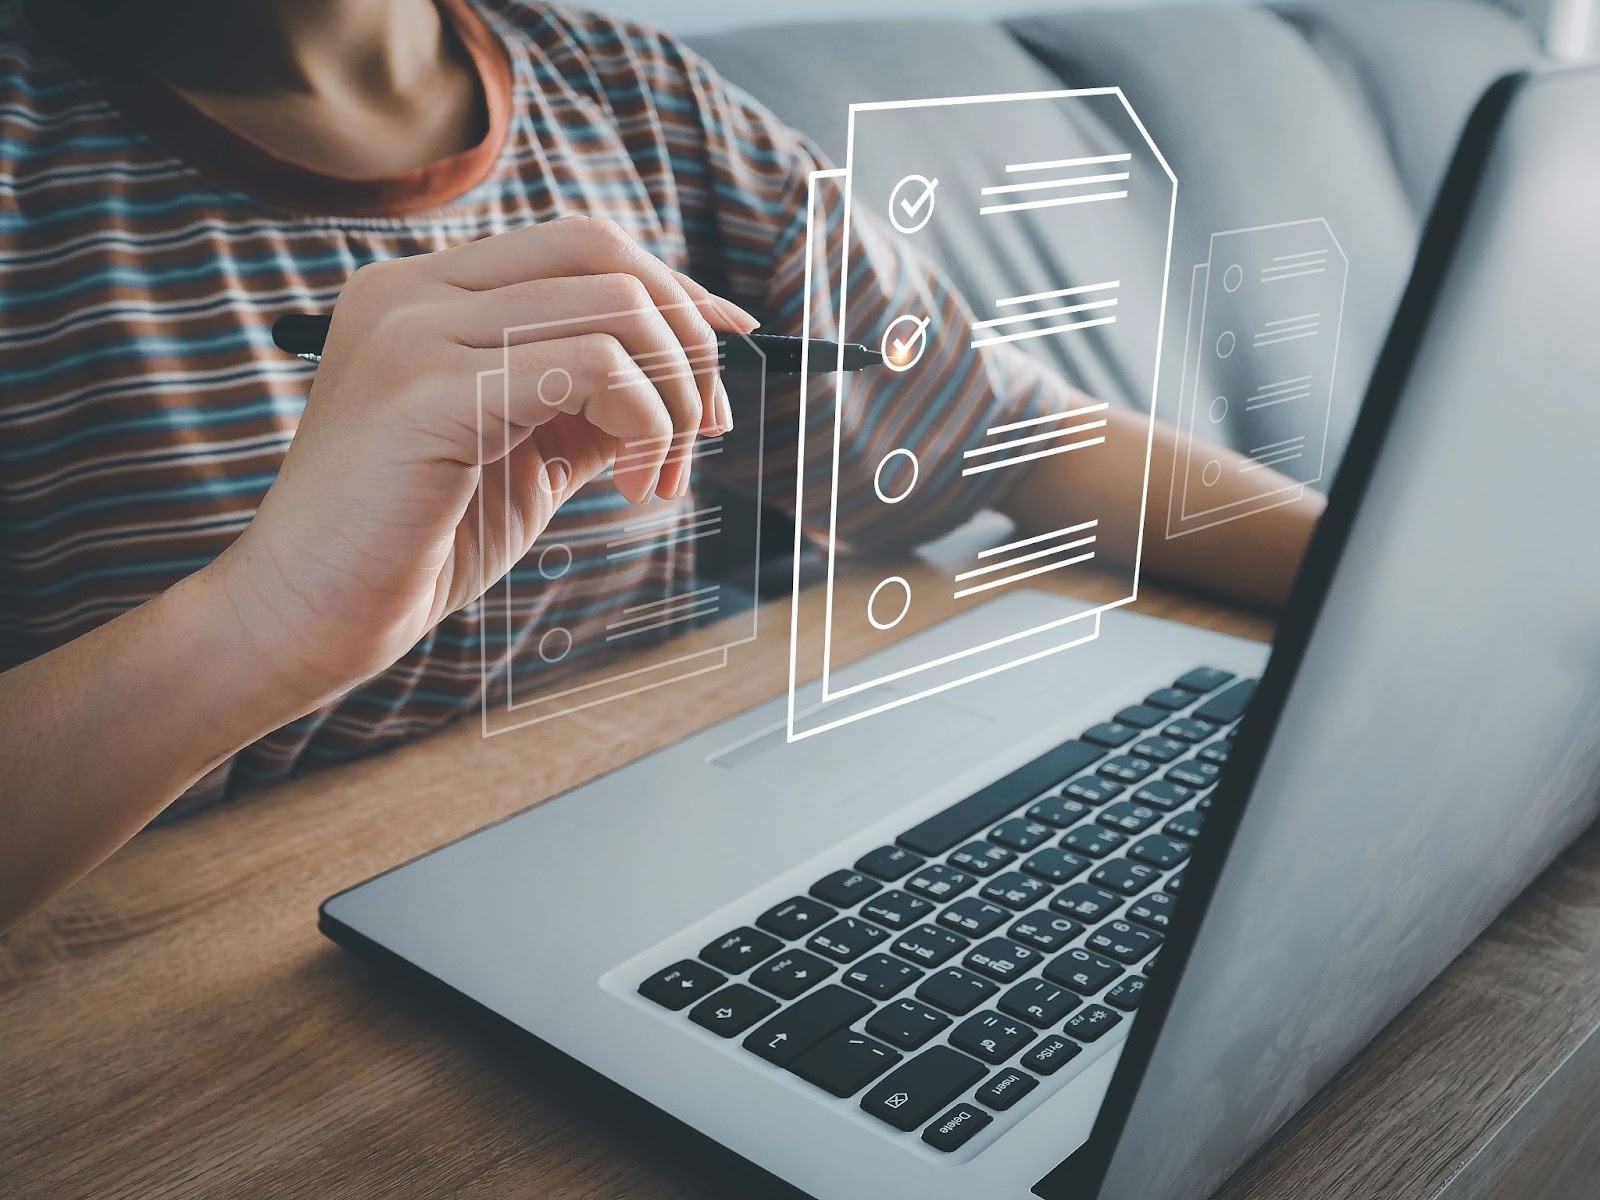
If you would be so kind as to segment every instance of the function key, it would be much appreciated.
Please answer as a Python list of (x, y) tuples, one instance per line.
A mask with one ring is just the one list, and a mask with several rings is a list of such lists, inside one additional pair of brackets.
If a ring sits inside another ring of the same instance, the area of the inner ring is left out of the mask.
[(1166, 719), (1168, 715), (1166, 711), (1147, 704), (1136, 704), (1123, 709), (1115, 715), (1114, 721), (1141, 729), (1149, 729)]
[(1081, 1052), (1081, 1047), (1058, 1035), (1053, 1034), (1047, 1036), (1031, 1048), (1021, 1059), (1021, 1065), (1034, 1073), (1047, 1076), (1053, 1074)]
[(640, 994), (657, 1004), (674, 1011), (679, 1011), (706, 996), (726, 982), (726, 977), (719, 972), (694, 960), (683, 960), (650, 976), (637, 988)]
[(906, 889), (937, 901), (947, 900), (962, 893), (978, 882), (975, 876), (941, 863), (934, 863), (921, 868), (905, 882)]
[(1197, 753), (1197, 757), (1204, 761), (1220, 765), (1227, 762), (1232, 742), (1226, 739), (1222, 739), (1203, 746)]
[(1130, 965), (1142, 959), (1159, 948), (1163, 940), (1162, 935), (1145, 928), (1120, 920), (1112, 920), (1093, 932), (1087, 940), (1086, 946), (1122, 963)]
[(869, 1002), (836, 985), (829, 985), (786, 1008), (750, 1034), (743, 1043), (745, 1049), (778, 1066), (783, 1066), (830, 1034), (852, 1024), (872, 1010)]
[(974, 1096), (975, 1101), (995, 1111), (1007, 1111), (1038, 1086), (1035, 1077), (1014, 1068), (1006, 1068), (997, 1073), (993, 1078), (978, 1089)]
[(756, 922), (757, 926), (769, 933), (788, 940), (794, 940), (809, 934), (837, 915), (836, 909), (808, 897), (794, 897), (762, 913)]
[(742, 927), (703, 947), (699, 956), (703, 961), (729, 974), (738, 974), (768, 958), (779, 950), (782, 944), (777, 938), (753, 928)]
[(1233, 673), (1216, 668), (1203, 666), (1188, 672), (1174, 682), (1174, 687), (1200, 694), (1212, 692), (1235, 678)]
[(1155, 867), (1118, 858), (1105, 863), (1092, 874), (1089, 881), (1094, 884), (1128, 896), (1135, 895), (1151, 885), (1159, 878), (1159, 872)]
[(1002, 996), (997, 1005), (1000, 1011), (1042, 1028), (1057, 1024), (1081, 1003), (1076, 993), (1045, 980), (1035, 978), (1017, 983)]
[(859, 910), (861, 915), (892, 930), (902, 930), (922, 919), (934, 910), (934, 906), (930, 901), (899, 890), (892, 890), (872, 897)]
[(850, 870), (838, 870), (818, 881), (810, 890), (811, 896), (840, 908), (848, 908), (881, 890), (882, 885), (859, 872)]
[(952, 865), (981, 877), (988, 877), (1016, 859), (1016, 853), (1002, 846), (985, 841), (974, 841), (949, 854), (948, 862)]
[(1023, 871), (1048, 883), (1058, 885), (1066, 882), (1090, 867), (1092, 863), (1089, 859), (1050, 846), (1036, 852), (1021, 864)]
[(940, 965), (970, 945), (968, 940), (949, 931), (925, 923), (909, 931), (896, 940), (891, 948), (893, 952), (913, 962), (928, 966)]
[(1120, 795), (1125, 789), (1125, 785), (1106, 778), (1093, 776), (1083, 776), (1068, 783), (1062, 790), (1063, 795), (1091, 805), (1100, 805)]
[(1040, 952), (1002, 937), (995, 937), (987, 940), (972, 949), (963, 960), (965, 966), (1000, 981), (1016, 978), (1024, 974), (1041, 960)]
[(1214, 736), (1216, 727), (1208, 723), (1185, 717), (1173, 721), (1167, 725), (1163, 732), (1167, 738), (1189, 743), (1201, 743)]
[(839, 918), (812, 936), (806, 944), (808, 948), (838, 962), (845, 963), (851, 962), (882, 942), (888, 935), (885, 931), (859, 918), (846, 916)]
[(1217, 764), (1190, 759), (1167, 770), (1166, 777), (1180, 784), (1195, 788), (1209, 787), (1214, 783), (1220, 773), (1221, 768)]
[(1010, 913), (1005, 909), (974, 896), (968, 896), (958, 900), (939, 913), (937, 923), (970, 937), (980, 937), (989, 934), (1009, 917)]
[(1106, 1004), (1125, 1012), (1133, 1011), (1139, 1006), (1146, 983), (1146, 977), (1141, 975), (1132, 975), (1117, 983), (1103, 998)]
[(1134, 792), (1133, 800), (1164, 811), (1172, 811), (1194, 796), (1194, 790), (1165, 779), (1156, 779), (1146, 783)]
[(1125, 744), (1140, 733), (1139, 727), (1115, 722), (1105, 722), (1092, 726), (1080, 735), (1082, 740), (1109, 748), (1116, 748)]
[(842, 1029), (829, 1035), (792, 1061), (787, 1068), (801, 1078), (840, 1098), (852, 1096), (881, 1074), (901, 1061), (902, 1055), (897, 1051), (864, 1035)]
[(1126, 842), (1127, 836), (1114, 830), (1098, 825), (1083, 825), (1067, 833), (1062, 840), (1062, 845), (1070, 848), (1092, 858), (1101, 858), (1114, 851)]
[(1097, 1040), (1122, 1020), (1121, 1014), (1099, 1004), (1092, 1004), (1081, 1010), (1068, 1019), (1064, 1027), (1067, 1034), (1081, 1042), (1092, 1042)]
[(1126, 783), (1140, 782), (1154, 771), (1156, 764), (1144, 759), (1125, 754), (1111, 757), (1100, 765), (1099, 770), (1102, 775)]
[(956, 967), (947, 967), (926, 978), (915, 994), (918, 999), (956, 1016), (964, 1016), (984, 1002), (998, 990), (995, 985), (980, 977)]
[(1111, 913), (1124, 902), (1119, 896), (1087, 883), (1076, 883), (1065, 888), (1052, 900), (1049, 907), (1054, 911), (1066, 914), (1086, 922), (1094, 922)]
[(882, 1008), (864, 1026), (867, 1032), (903, 1050), (917, 1050), (951, 1025), (952, 1019), (914, 1000), (902, 998)]
[(1044, 900), (1051, 892), (1051, 885), (1043, 880), (1012, 871), (997, 877), (986, 885), (980, 894), (987, 899), (1016, 911), (1020, 911)]
[(1159, 764), (1171, 762), (1187, 752), (1188, 747), (1184, 743), (1162, 736), (1156, 735), (1141, 739), (1130, 748), (1131, 754)]
[(992, 1011), (985, 1011), (967, 1018), (951, 1032), (949, 1039), (951, 1045), (984, 1061), (997, 1065), (1004, 1062), (1035, 1038), (1036, 1034), (1027, 1023)]
[(1173, 817), (1163, 828), (1164, 832), (1170, 836), (1184, 839), (1192, 842), (1198, 838), (1204, 823), (1204, 815), (1197, 811), (1190, 811)]
[(933, 1114), (983, 1078), (986, 1070), (979, 1062), (947, 1046), (933, 1047), (902, 1063), (868, 1092), (860, 1103), (863, 1110), (903, 1132), (909, 1132), (930, 1118)]
[(1193, 713), (1194, 717), (1220, 725), (1231, 723), (1240, 717), (1252, 698), (1256, 687), (1256, 680), (1244, 680), (1228, 687), (1210, 698)]
[(992, 1122), (992, 1116), (971, 1104), (963, 1103), (957, 1105), (925, 1129), (922, 1134), (922, 1140), (937, 1151), (951, 1152), (959, 1148)]
[(1101, 824), (1112, 827), (1127, 833), (1141, 833), (1160, 819), (1161, 812), (1154, 808), (1129, 801), (1120, 801), (1109, 806), (1100, 813), (1097, 819)]
[(895, 882), (924, 864), (926, 860), (920, 855), (898, 846), (886, 845), (871, 851), (861, 857), (855, 864), (855, 869), (885, 882)]
[(705, 998), (689, 1014), (690, 1020), (722, 1038), (730, 1038), (743, 1033), (758, 1021), (772, 1014), (779, 1006), (775, 1000), (743, 984), (735, 983)]
[(1119, 965), (1085, 949), (1074, 948), (1059, 955), (1044, 968), (1043, 977), (1048, 981), (1061, 984), (1083, 995), (1093, 995), (1122, 974), (1123, 970)]
[(1035, 804), (1027, 812), (1027, 819), (1062, 829), (1074, 824), (1086, 816), (1091, 810), (1087, 804), (1080, 800), (1059, 795), (1047, 796)]
[(1082, 932), (1084, 927), (1073, 918), (1053, 914), (1040, 910), (1018, 919), (1007, 931), (1010, 937), (1044, 953), (1055, 953)]
[(1191, 851), (1187, 843), (1162, 834), (1151, 834), (1133, 845), (1129, 851), (1130, 857), (1164, 869), (1170, 869), (1181, 865), (1189, 856)]
[(1157, 690), (1146, 697), (1144, 705), (1171, 712), (1179, 711), (1196, 702), (1197, 697), (1193, 694), (1180, 689), (1170, 687)]
[(1129, 908), (1127, 914), (1128, 919), (1158, 931), (1164, 931), (1169, 927), (1176, 904), (1175, 898), (1164, 892), (1152, 892), (1138, 898)]
[(1051, 826), (1022, 816), (1007, 820), (990, 832), (989, 840), (1002, 846), (1018, 851), (1026, 852), (1040, 845), (1052, 836)]
[(834, 973), (836, 968), (822, 959), (803, 950), (791, 950), (779, 955), (756, 969), (749, 977), (750, 983), (783, 999), (793, 999)]

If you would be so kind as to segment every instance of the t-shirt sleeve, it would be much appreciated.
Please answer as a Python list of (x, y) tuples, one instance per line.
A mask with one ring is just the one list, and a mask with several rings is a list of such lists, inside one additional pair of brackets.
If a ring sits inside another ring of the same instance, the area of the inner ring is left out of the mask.
[[(807, 253), (814, 260), (809, 336), (878, 344), (883, 331), (902, 314), (930, 318), (925, 349), (912, 368), (902, 373), (878, 367), (848, 377), (842, 405), (834, 405), (832, 374), (812, 377), (803, 443), (808, 487), (802, 525), (814, 534), (825, 530), (836, 411), (839, 468), (836, 536), (843, 547), (883, 552), (928, 542), (1000, 500), (1018, 476), (1016, 468), (962, 474), (963, 454), (986, 430), (1070, 407), (1075, 392), (1042, 363), (1008, 345), (972, 349), (972, 311), (939, 270), (915, 253), (887, 223), (857, 206), (849, 228), (848, 333), (842, 337), (836, 282), (845, 233), (842, 205), (817, 206), (807, 247), (808, 177), (830, 165), (816, 147), (702, 62), (687, 55), (687, 69), (701, 128), (706, 205), (721, 260), (706, 267), (720, 274), (731, 298), (763, 318), (763, 332), (798, 335), (803, 329)], [(750, 438), (731, 437), (727, 454), (706, 461), (707, 474), (736, 489), (749, 491), (764, 474), (764, 501), (793, 512), (801, 403), (797, 379), (768, 379), (765, 398), (765, 449), (757, 456)], [(875, 478), (892, 494), (908, 485), (911, 458), (914, 454), (918, 472), (914, 503), (887, 504), (877, 495)], [(755, 418), (756, 390), (730, 385), (737, 425)]]

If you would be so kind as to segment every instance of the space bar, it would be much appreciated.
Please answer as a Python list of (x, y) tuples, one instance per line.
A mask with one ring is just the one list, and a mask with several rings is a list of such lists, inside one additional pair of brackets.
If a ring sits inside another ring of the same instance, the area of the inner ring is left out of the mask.
[(941, 854), (997, 822), (1023, 804), (1082, 770), (1106, 753), (1105, 749), (1074, 740), (1070, 740), (902, 834), (897, 840), (901, 846), (927, 856)]

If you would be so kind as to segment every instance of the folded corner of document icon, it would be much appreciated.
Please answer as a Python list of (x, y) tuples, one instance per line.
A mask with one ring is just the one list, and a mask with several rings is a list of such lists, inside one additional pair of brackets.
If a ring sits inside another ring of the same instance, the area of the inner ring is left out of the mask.
[[(1092, 509), (1058, 513), (1041, 531), (989, 526), (954, 556), (942, 553), (914, 572), (840, 562), (839, 509), (879, 521), (916, 520), (917, 505), (939, 489), (1009, 483), (1045, 463), (1090, 467), (1098, 455), (1149, 463), (1150, 432), (1110, 420), (1108, 398), (1062, 386), (1037, 410), (980, 423), (959, 445), (918, 433), (940, 417), (916, 384), (917, 361), (934, 349), (986, 356), (1042, 356), (1079, 387), (1105, 377), (1093, 363), (1137, 363), (1155, 401), (1177, 180), (1119, 89), (1091, 89), (852, 105), (847, 165), (813, 176), (807, 221), (806, 332), (814, 337), (813, 313), (829, 314), (831, 336), (879, 348), (900, 382), (871, 455), (854, 454), (840, 431), (846, 414), (878, 411), (853, 405), (851, 389), (866, 386), (842, 371), (808, 375), (803, 386), (796, 505), (827, 555), (826, 584), (802, 589), (797, 569), (791, 648), (789, 738), (810, 736), (1082, 644), (1098, 636), (1101, 612), (1135, 599), (1141, 534), (1101, 519), (1111, 502), (1143, 508), (1149, 472), (1122, 472), (1128, 497), (1098, 496)], [(959, 328), (941, 328), (914, 287), (870, 303), (851, 297), (852, 247), (861, 238), (896, 238), (951, 279), (970, 279), (951, 247), (974, 244), (973, 233), (1002, 260), (1005, 294), (968, 294)], [(947, 636), (934, 654), (903, 638), (907, 616), (936, 601), (941, 612), (1007, 598), (982, 621), (957, 623), (952, 630), (983, 630), (964, 643)], [(1017, 593), (1037, 586), (1066, 591), (1091, 571), (1095, 600), (1031, 603)], [(869, 666), (835, 660), (840, 645), (872, 652)], [(1125, 456), (1118, 439), (1136, 440), (1136, 453)], [(1041, 245), (1070, 248), (1059, 255), (1038, 253)]]

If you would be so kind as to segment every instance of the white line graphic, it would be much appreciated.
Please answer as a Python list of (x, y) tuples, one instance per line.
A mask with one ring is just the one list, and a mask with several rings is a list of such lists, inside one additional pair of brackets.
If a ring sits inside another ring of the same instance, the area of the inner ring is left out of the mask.
[(1070, 314), (1076, 312), (1095, 310), (1118, 306), (1119, 301), (1114, 298), (1041, 310), (1034, 312), (974, 322), (970, 328), (977, 329), (985, 329), (1013, 325), (1043, 318)]
[(1109, 407), (1109, 403), (1098, 403), (1092, 405), (1048, 415), (1024, 419), (991, 427), (986, 430), (986, 437), (1055, 421), (1071, 419), (1099, 412), (1106, 411)]
[(1004, 170), (1008, 173), (1066, 168), (1131, 161), (1131, 153), (1115, 154), (1025, 163), (1008, 165)]
[(638, 612), (665, 606), (675, 605), (695, 597), (720, 592), (720, 584), (714, 584), (709, 586), (644, 604), (626, 607), (622, 611), (626, 614)]
[(1120, 281), (1108, 281), (1108, 282), (1070, 287), (1044, 292), (1000, 299), (994, 302), (995, 307), (1005, 307), (1020, 304), (1069, 296), (1113, 289), (1120, 287)]
[(980, 189), (980, 195), (997, 195), (1053, 189), (1099, 183), (1118, 182), (1128, 180), (1130, 176), (1128, 172), (1066, 178), (1058, 180), (1035, 181), (1013, 184), (989, 186)]
[(1049, 208), (1125, 198), (1128, 194), (1127, 190), (1109, 192), (999, 205), (985, 206), (979, 208), (979, 215), (992, 215), (1025, 210)]
[(963, 458), (978, 457), (1003, 451), (1007, 449), (1107, 427), (1107, 420), (1099, 420), (980, 447), (963, 452)]
[(714, 600), (690, 611), (649, 624), (607, 635), (605, 640), (609, 642), (654, 631), (712, 614), (718, 611), (719, 603)]
[(1000, 579), (991, 581), (954, 592), (954, 599), (961, 599), (970, 595), (1000, 587), (1042, 574), (1092, 560), (1096, 556), (1091, 552), (1059, 562), (1049, 564)]
[(954, 575), (954, 580), (958, 582), (988, 574), (1009, 569), (1027, 562), (1034, 561), (1067, 551), (1094, 544), (1097, 540), (1096, 536), (1093, 535), (1062, 544), (1052, 546)]
[(1031, 545), (1043, 541), (1071, 535), (1098, 527), (1099, 521), (1095, 519), (1047, 533), (1036, 535), (1007, 543), (978, 552), (977, 557), (982, 558)]
[(1026, 340), (1049, 335), (1116, 323), (1117, 317), (1105, 317), (1090, 320), (1002, 335), (998, 335), (972, 340), (971, 347), (976, 349), (991, 345)]
[(1067, 452), (1089, 448), (1104, 443), (1106, 439), (1102, 437), (1039, 451), (1002, 460), (964, 468), (961, 475), (966, 476), (1017, 465), (1026, 462)]

